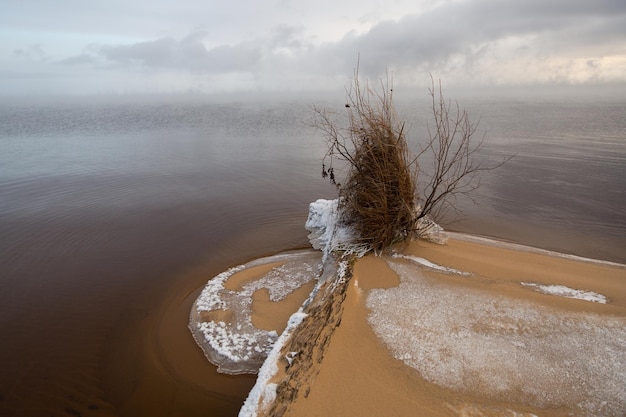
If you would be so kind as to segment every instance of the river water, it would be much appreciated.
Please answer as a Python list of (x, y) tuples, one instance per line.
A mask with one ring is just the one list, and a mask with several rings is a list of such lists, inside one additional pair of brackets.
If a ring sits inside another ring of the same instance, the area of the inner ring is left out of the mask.
[[(304, 225), (311, 200), (336, 197), (335, 188), (320, 179), (321, 159), (325, 150), (321, 133), (310, 126), (313, 113), (308, 100), (256, 101), (214, 101), (200, 97), (134, 97), (25, 100), (0, 103), (0, 372), (0, 414), (13, 416), (90, 415), (156, 416), (235, 415), (255, 378), (218, 375), (195, 344), (187, 328), (189, 308), (207, 279), (230, 267), (264, 255), (308, 246)], [(545, 101), (482, 99), (464, 103), (473, 115), (481, 116), (480, 132), (486, 132), (484, 160), (492, 162), (516, 154), (507, 164), (483, 178), (483, 185), (474, 196), (480, 205), (460, 200), (466, 217), (446, 227), (577, 255), (625, 263), (626, 255), (626, 101)], [(409, 140), (416, 141), (423, 137), (423, 118), (410, 118)], [(415, 109), (422, 116), (425, 103), (402, 107), (401, 114)]]

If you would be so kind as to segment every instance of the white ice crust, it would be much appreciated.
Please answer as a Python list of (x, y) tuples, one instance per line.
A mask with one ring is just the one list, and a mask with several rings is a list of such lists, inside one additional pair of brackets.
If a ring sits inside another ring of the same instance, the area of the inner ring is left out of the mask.
[[(250, 392), (239, 412), (239, 417), (256, 417), (260, 410), (267, 409), (275, 398), (277, 385), (271, 382), (272, 378), (278, 373), (278, 364), (285, 344), (307, 315), (304, 311), (307, 305), (311, 303), (313, 299), (327, 279), (332, 276), (336, 276), (340, 280), (346, 279), (345, 273), (348, 269), (347, 262), (343, 261), (336, 268), (330, 264), (327, 264), (315, 287), (298, 311), (290, 317), (287, 327), (275, 343), (266, 360), (259, 371), (256, 383)], [(290, 352), (285, 358), (290, 365), (297, 353), (298, 352)]]
[(267, 358), (261, 367), (258, 374), (257, 380), (245, 401), (239, 413), (239, 417), (256, 417), (258, 413), (259, 409), (263, 409), (271, 405), (275, 398), (277, 384), (269, 382), (278, 372), (278, 365), (280, 358), (281, 351), (285, 343), (294, 331), (306, 316), (300, 308), (299, 311), (293, 314), (290, 318), (287, 327), (278, 339), (269, 353)]
[(319, 199), (309, 204), (309, 214), (306, 222), (305, 227), (310, 233), (308, 237), (313, 248), (322, 250), (326, 258), (331, 253), (337, 251), (341, 251), (347, 254), (354, 254), (358, 256), (362, 256), (370, 249), (364, 245), (359, 245), (355, 243), (356, 232), (349, 226), (340, 221), (339, 199), (330, 200)]
[(574, 289), (561, 285), (545, 285), (527, 282), (522, 282), (521, 286), (529, 287), (539, 292), (550, 295), (560, 296), (562, 297), (576, 299), (604, 304), (607, 304), (607, 298), (601, 294), (589, 291)]
[[(428, 216), (426, 216), (421, 218), (417, 220), (416, 228), (419, 238), (426, 240), (430, 242), (440, 244), (444, 244), (447, 242), (449, 235), (445, 230)], [(418, 206), (418, 210), (420, 209)]]
[(409, 255), (405, 255), (397, 253), (393, 253), (392, 257), (398, 259), (405, 259), (425, 267), (441, 272), (460, 275), (468, 276), (471, 274), (468, 272), (462, 271), (452, 268), (439, 265), (432, 262), (424, 258)]
[(309, 214), (305, 224), (305, 228), (310, 231), (309, 240), (314, 248), (324, 251), (328, 248), (332, 249), (336, 248), (344, 242), (349, 241), (352, 237), (352, 233), (346, 228), (341, 228), (337, 227), (339, 214), (338, 205), (338, 199), (331, 200), (320, 199), (309, 204)]
[[(250, 263), (232, 268), (209, 281), (194, 304), (190, 319), (190, 328), (197, 342), (209, 360), (218, 367), (218, 371), (229, 374), (256, 373), (278, 338), (277, 332), (259, 329), (253, 326), (251, 319), (252, 297), (255, 291), (264, 288), (268, 289), (271, 301), (279, 301), (317, 276), (321, 257), (316, 251), (301, 251), (258, 259)], [(245, 269), (274, 262), (285, 262), (281, 265), (274, 268), (264, 276), (247, 284), (239, 291), (227, 290), (224, 285), (231, 276)], [(202, 319), (202, 315), (210, 317), (211, 312), (218, 317), (221, 312), (232, 312), (232, 319), (227, 321), (206, 319)]]
[[(310, 232), (309, 239), (313, 247), (322, 251), (323, 259), (317, 285), (299, 310), (291, 316), (288, 326), (275, 343), (267, 358), (260, 369), (256, 382), (240, 410), (239, 417), (256, 417), (261, 409), (266, 409), (274, 401), (276, 394), (276, 384), (271, 382), (272, 378), (277, 374), (280, 356), (285, 344), (305, 317), (304, 309), (313, 299), (323, 283), (332, 276), (340, 280), (345, 279), (345, 274), (348, 269), (347, 262), (334, 263), (333, 251), (340, 250), (356, 253), (360, 250), (350, 246), (355, 234), (347, 227), (339, 225), (338, 200), (327, 200), (321, 199), (309, 204), (309, 214), (305, 227)], [(296, 352), (292, 352), (285, 358), (288, 362), (292, 361)]]
[(622, 416), (626, 406), (626, 318), (554, 310), (531, 302), (456, 287), (428, 277), (410, 264), (391, 259), (388, 264), (400, 277), (401, 283), (397, 288), (371, 290), (367, 299), (367, 306), (371, 311), (368, 319), (375, 332), (389, 348), (395, 358), (414, 368), (428, 381), (447, 388), (481, 394), (498, 400), (544, 407), (574, 406), (576, 416)]
[[(309, 216), (304, 227), (310, 231), (309, 240), (314, 248), (322, 250), (325, 254), (336, 251), (341, 251), (346, 254), (353, 254), (359, 257), (365, 255), (371, 248), (367, 245), (357, 243), (357, 233), (348, 225), (341, 221), (340, 210), (340, 199), (331, 200), (319, 199), (309, 204)], [(416, 226), (419, 231), (420, 238), (434, 243), (445, 244), (448, 237), (443, 228), (429, 218), (425, 217), (419, 220)]]

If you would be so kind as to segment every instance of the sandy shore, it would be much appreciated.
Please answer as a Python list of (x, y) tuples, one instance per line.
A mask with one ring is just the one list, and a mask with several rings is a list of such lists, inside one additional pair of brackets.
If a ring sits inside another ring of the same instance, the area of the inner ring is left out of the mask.
[[(545, 416), (593, 415), (576, 408), (575, 404), (584, 402), (578, 397), (586, 395), (584, 387), (563, 393), (558, 381), (549, 381), (537, 388), (547, 392), (545, 398), (512, 384), (510, 388), (498, 372), (499, 363), (485, 363), (485, 373), (496, 372), (495, 377), (487, 380), (476, 371), (466, 370), (460, 385), (455, 386), (444, 377), (438, 379), (435, 371), (412, 368), (411, 361), (398, 359), (398, 350), (377, 335), (374, 328), (384, 328), (384, 324), (372, 325), (373, 312), (368, 307), (368, 297), (375, 291), (379, 298), (391, 291), (403, 288), (419, 275), (423, 288), (472, 300), (491, 300), (506, 312), (514, 308), (529, 312), (538, 311), (546, 317), (546, 329), (555, 332), (589, 328), (589, 323), (608, 322), (622, 330), (626, 327), (626, 270), (623, 266), (589, 262), (450, 238), (445, 246), (418, 241), (397, 249), (401, 256), (365, 257), (356, 263), (351, 284), (347, 288), (338, 327), (330, 329), (323, 355), (316, 370), (307, 372), (306, 381), (289, 381), (290, 385), (300, 384), (307, 389), (298, 389), (292, 403), (282, 405), (284, 415), (293, 416)], [(485, 323), (479, 319), (470, 330), (489, 341), (501, 334), (512, 337), (517, 344), (535, 344), (543, 326), (529, 320), (529, 329), (523, 328), (526, 318), (508, 324), (514, 328), (502, 328), (502, 322)], [(534, 287), (520, 284), (554, 285), (605, 296), (607, 303), (594, 302), (541, 293)], [(536, 378), (527, 368), (527, 362), (520, 362), (513, 378), (526, 378), (530, 387), (547, 372), (538, 367)], [(624, 388), (617, 386), (607, 394), (613, 408), (608, 408), (610, 415), (620, 415), (614, 410), (626, 405), (622, 396)], [(607, 358), (618, 363), (626, 356), (626, 347), (619, 340), (610, 346), (618, 351), (617, 357)], [(409, 339), (422, 334), (423, 330), (411, 333), (414, 322), (407, 322), (401, 337)], [(525, 346), (519, 355), (537, 355), (540, 366), (546, 348), (534, 354), (532, 346)], [(446, 272), (414, 262), (417, 257), (426, 259), (437, 266), (451, 268)], [(612, 380), (607, 376), (607, 384), (626, 380), (626, 375), (620, 367)], [(397, 273), (404, 265), (416, 271), (415, 276)], [(588, 340), (582, 333), (580, 352), (584, 357)], [(454, 362), (454, 351), (449, 358), (440, 357), (439, 363)], [(408, 308), (394, 305), (395, 298), (385, 304), (393, 309)], [(484, 359), (481, 344), (477, 357)], [(461, 307), (456, 314), (463, 316), (466, 310)], [(420, 301), (416, 297), (415, 308), (419, 308)], [(478, 305), (473, 311), (483, 311)], [(494, 349), (489, 344), (483, 350)], [(570, 358), (574, 362), (585, 358)], [(587, 381), (575, 380), (584, 385)]]

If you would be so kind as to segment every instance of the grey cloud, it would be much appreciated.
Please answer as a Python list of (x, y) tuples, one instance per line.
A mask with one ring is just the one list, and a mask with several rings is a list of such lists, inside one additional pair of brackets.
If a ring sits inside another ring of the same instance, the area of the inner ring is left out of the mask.
[(85, 53), (78, 55), (67, 58), (60, 61), (57, 63), (64, 65), (80, 65), (95, 64), (97, 61), (93, 56)]
[[(365, 33), (349, 32), (340, 40), (319, 45), (311, 28), (298, 26), (297, 18), (268, 30), (250, 26), (248, 31), (225, 19), (220, 19), (219, 10), (212, 8), (209, 21), (204, 19), (184, 21), (174, 30), (150, 33), (185, 33), (183, 27), (210, 28), (205, 31), (195, 31), (185, 37), (167, 36), (145, 38), (143, 25), (141, 34), (130, 39), (150, 39), (144, 41), (113, 44), (111, 40), (100, 40), (55, 63), (66, 65), (64, 71), (84, 72), (117, 80), (137, 75), (134, 69), (150, 70), (152, 74), (196, 80), (198, 74), (207, 75), (206, 80), (226, 80), (237, 87), (236, 83), (276, 86), (307, 84), (324, 87), (350, 76), (359, 56), (361, 74), (372, 79), (380, 77), (387, 68), (409, 72), (430, 72), (473, 79), (486, 72), (485, 79), (497, 76), (519, 57), (529, 64), (529, 70), (543, 71), (542, 62), (547, 62), (562, 67), (556, 75), (564, 79), (581, 64), (599, 70), (610, 67), (602, 58), (611, 54), (626, 55), (626, 2), (622, 0), (465, 0), (446, 2), (421, 14), (408, 15), (399, 20), (378, 23)], [(26, 65), (45, 56), (40, 44), (12, 51), (15, 65)], [(230, 38), (221, 32), (227, 25), (229, 34), (236, 33), (236, 38)], [(222, 39), (233, 39), (229, 44)]]
[(600, 67), (600, 65), (596, 60), (590, 59), (592, 60), (588, 60), (586, 64), (587, 64), (588, 67), (593, 68), (595, 69)]
[(126, 45), (105, 45), (100, 48), (99, 52), (101, 56), (108, 60), (116, 63), (125, 65), (134, 64), (149, 66), (172, 66), (175, 53), (176, 41), (171, 38), (162, 38), (153, 41), (149, 41)]
[[(325, 46), (325, 54), (346, 56), (352, 65), (357, 52), (362, 56), (361, 69), (368, 74), (379, 74), (387, 67), (397, 65), (402, 66), (415, 65), (441, 66), (457, 53), (471, 60), (485, 51), (485, 45), (512, 36), (539, 35), (546, 46), (573, 49), (583, 47), (587, 44), (595, 45), (626, 38), (626, 2), (619, 0), (603, 0), (591, 2), (584, 0), (563, 0), (559, 1), (529, 0), (518, 2), (495, 0), (480, 0), (447, 3), (421, 15), (408, 16), (399, 21), (380, 23), (361, 36), (348, 35), (338, 44)], [(574, 35), (577, 42), (571, 42)]]
[(21, 48), (13, 50), (13, 57), (23, 58), (45, 59), (45, 53), (43, 49), (41, 44), (34, 44), (25, 48)]
[(237, 71), (251, 71), (262, 57), (261, 51), (258, 45), (251, 43), (243, 43), (233, 46), (226, 45), (217, 47), (207, 51), (206, 60), (207, 64), (204, 68), (210, 71), (228, 72)]
[(206, 36), (205, 32), (195, 32), (180, 40), (169, 37), (127, 45), (105, 45), (98, 47), (91, 47), (103, 58), (109, 62), (124, 66), (130, 66), (134, 65), (151, 68), (169, 68), (213, 72), (228, 72), (248, 70), (260, 60), (261, 54), (259, 46), (253, 42), (245, 42), (233, 45), (221, 45), (211, 49), (207, 49), (203, 42)]
[(294, 49), (298, 49), (309, 46), (309, 44), (302, 40), (301, 37), (303, 30), (297, 27), (285, 25), (279, 25), (273, 29), (270, 39), (270, 43), (275, 47), (285, 47)]

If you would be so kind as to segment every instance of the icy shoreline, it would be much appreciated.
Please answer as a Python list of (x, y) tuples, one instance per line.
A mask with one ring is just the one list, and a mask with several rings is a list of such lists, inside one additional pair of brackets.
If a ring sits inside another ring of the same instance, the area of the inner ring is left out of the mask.
[[(207, 333), (201, 325), (194, 334), (198, 344), (207, 343), (207, 339), (214, 339), (209, 348), (216, 351), (227, 349), (218, 356), (207, 353), (207, 358), (220, 367), (220, 372), (237, 373), (243, 368), (241, 363), (247, 363), (244, 372), (258, 372), (257, 381), (240, 411), (240, 417), (264, 415), (279, 402), (285, 402), (284, 391), (284, 372), (294, 363), (310, 360), (297, 349), (291, 350), (287, 347), (295, 335), (304, 331), (312, 325), (307, 309), (324, 286), (323, 298), (333, 293), (333, 288), (338, 288), (347, 282), (341, 276), (349, 269), (346, 264), (337, 263), (333, 256), (333, 251), (347, 250), (354, 236), (350, 230), (337, 224), (337, 200), (320, 200), (311, 203), (306, 228), (311, 232), (309, 236), (312, 245), (323, 252), (317, 252), (325, 267), (309, 267), (306, 273), (318, 280), (313, 290), (302, 306), (290, 318), (286, 329), (281, 335), (252, 331), (247, 339), (235, 334), (243, 329), (235, 326), (230, 336), (219, 333), (228, 325), (225, 321), (212, 324), (219, 331)], [(389, 330), (385, 326), (402, 323), (401, 319), (392, 319), (403, 297), (410, 297), (409, 304), (414, 305), (416, 296), (424, 298), (419, 304), (424, 308), (430, 302), (441, 301), (443, 296), (426, 291), (424, 285), (419, 288), (408, 287), (404, 282), (395, 289), (372, 291), (367, 302), (374, 318), (368, 319), (381, 340), (389, 344), (396, 358), (417, 369), (429, 380), (439, 385), (461, 390), (466, 381), (454, 380), (456, 373), (448, 369), (443, 371), (436, 367), (438, 360), (426, 360), (433, 353), (413, 351), (421, 346), (436, 351), (441, 348), (435, 341), (446, 341), (445, 335), (453, 335), (458, 326), (447, 330), (446, 325), (439, 320), (408, 320), (425, 326), (432, 325), (436, 327), (419, 334), (446, 333), (431, 340), (410, 342), (400, 347), (387, 337), (391, 334), (402, 334), (404, 327)], [(487, 326), (486, 330), (493, 333), (474, 337), (486, 337), (480, 344), (489, 343), (513, 348), (513, 357), (524, 358), (520, 350), (536, 344), (523, 338), (533, 337), (536, 332), (540, 336), (545, 333), (542, 327), (547, 323), (564, 323), (572, 328), (556, 329), (557, 333), (575, 333), (569, 343), (576, 345), (579, 333), (583, 339), (594, 339), (599, 335), (610, 339), (611, 335), (626, 336), (614, 331), (620, 327), (619, 320), (604, 323), (585, 316), (563, 322), (540, 309), (535, 311), (529, 303), (527, 307), (511, 306), (502, 310), (486, 311), (494, 314), (482, 318), (476, 323), (470, 321), (467, 336), (485, 323), (494, 322), (493, 328)], [(208, 284), (197, 302), (198, 313), (228, 310), (221, 297), (224, 293), (223, 283), (232, 275), (247, 268), (278, 260), (287, 264), (295, 255), (291, 253), (254, 261), (221, 274)], [(468, 272), (440, 265), (422, 257), (400, 253), (395, 253), (387, 260), (400, 275), (405, 277), (415, 274), (414, 285), (422, 279), (419, 271), (458, 275), (470, 279), (474, 277)], [(586, 259), (481, 237), (445, 232), (445, 236), (458, 240), (511, 249), (625, 269), (626, 265)], [(597, 303), (608, 303), (607, 297), (592, 291), (580, 290), (542, 281), (538, 276), (536, 281), (518, 281), (520, 285), (551, 295), (582, 300)], [(561, 402), (578, 403), (580, 409), (589, 410), (596, 406), (577, 391), (559, 389), (538, 402), (536, 406), (552, 406)], [(469, 353), (475, 351), (471, 346), (460, 342), (455, 335), (445, 349), (448, 353), (457, 352), (461, 361), (475, 367), (493, 360)], [(518, 381), (508, 381), (503, 391), (491, 391), (505, 395), (516, 390), (518, 386), (528, 386), (524, 391), (529, 398), (539, 398), (538, 394), (546, 390), (542, 385), (541, 378), (528, 377), (535, 382), (531, 384)], [(598, 364), (592, 369), (588, 367), (593, 374), (589, 377), (572, 362), (570, 372), (575, 372), (580, 384), (590, 378), (595, 381), (598, 375), (610, 375), (614, 379), (626, 372), (620, 368), (613, 371)], [(483, 377), (485, 386), (510, 376), (501, 375), (495, 367), (491, 375), (487, 372)], [(484, 306), (499, 306), (506, 298), (495, 300), (478, 294), (474, 297)], [(281, 282), (289, 288), (292, 284), (288, 269), (278, 273)], [(568, 350), (562, 344), (551, 342), (541, 351), (549, 352), (554, 349)], [(604, 390), (596, 394), (610, 404), (606, 410), (614, 410), (615, 404), (605, 398)], [(451, 305), (464, 305), (471, 301), (465, 297), (460, 300), (450, 301)], [(258, 284), (242, 292), (244, 298), (249, 297), (253, 288), (259, 288)], [(602, 338), (593, 342), (601, 349), (606, 346)], [(594, 333), (586, 333), (590, 323), (599, 329)], [(539, 368), (529, 362), (522, 365), (530, 370)], [(504, 316), (503, 323), (497, 323), (497, 316)], [(230, 371), (223, 367), (224, 361), (229, 362)], [(394, 303), (382, 294), (393, 295)], [(249, 360), (254, 354), (258, 354), (253, 363)], [(381, 304), (375, 301), (377, 297), (385, 301)], [(437, 230), (438, 237), (443, 236), (442, 230)], [(353, 248), (351, 253), (358, 253), (359, 248)], [(528, 317), (529, 322), (524, 322), (523, 315)], [(586, 351), (575, 351), (583, 356)], [(621, 396), (621, 391), (616, 391), (614, 395)], [(326, 322), (322, 321), (318, 325), (324, 327)], [(233, 350), (233, 346), (245, 347)], [(453, 299), (454, 295), (444, 295), (449, 298)], [(498, 341), (499, 336), (507, 339)], [(545, 369), (547, 362), (540, 368)], [(234, 351), (234, 357), (228, 357)], [(478, 309), (474, 316), (479, 316)]]
[[(246, 264), (234, 267), (216, 276), (208, 282), (194, 303), (190, 314), (189, 327), (196, 342), (201, 348), (209, 361), (218, 367), (219, 372), (229, 374), (257, 373), (273, 348), (281, 339), (275, 331), (267, 331), (254, 327), (251, 320), (251, 310), (252, 296), (255, 291), (264, 288), (268, 289), (271, 301), (279, 301), (304, 284), (317, 278), (318, 284), (302, 306), (306, 306), (318, 289), (319, 284), (332, 277), (337, 273), (333, 252), (338, 250), (348, 252), (354, 235), (350, 228), (338, 225), (338, 200), (321, 200), (311, 203), (309, 214), (305, 227), (310, 233), (309, 238), (313, 247), (321, 251), (306, 250), (280, 254), (254, 260)], [(263, 276), (243, 286), (241, 290), (237, 291), (226, 289), (226, 283), (232, 276), (266, 264), (283, 263)], [(291, 331), (296, 320), (290, 320), (286, 332)], [(354, 247), (354, 251), (358, 253), (362, 249)]]
[(280, 372), (279, 364), (283, 360), (287, 362), (287, 367), (291, 366), (294, 360), (306, 361), (311, 359), (307, 357), (301, 358), (302, 352), (297, 350), (290, 351), (285, 354), (286, 346), (308, 316), (307, 307), (314, 303), (320, 292), (324, 295), (325, 291), (335, 278), (342, 277), (332, 265), (327, 265), (330, 272), (325, 274), (318, 281), (314, 289), (300, 308), (290, 318), (287, 327), (278, 339), (269, 353), (267, 358), (259, 370), (257, 380), (240, 410), (239, 417), (257, 417), (261, 410), (269, 410), (276, 399), (278, 383), (274, 381)]
[[(280, 301), (304, 284), (316, 278), (321, 256), (316, 252), (307, 250), (280, 254), (255, 260), (244, 265), (234, 267), (218, 275), (209, 281), (196, 300), (190, 313), (189, 327), (194, 338), (210, 362), (217, 366), (219, 372), (229, 374), (256, 373), (275, 343), (279, 336), (276, 332), (259, 329), (253, 326), (251, 319), (251, 305), (254, 292), (264, 288), (268, 290), (272, 302)], [(269, 272), (247, 284), (239, 292), (225, 288), (225, 283), (236, 274), (257, 267), (280, 262), (280, 266), (272, 268)]]
[(613, 267), (626, 269), (626, 264), (598, 259), (590, 258), (543, 249), (517, 243), (510, 242), (491, 237), (482, 236), (450, 231), (446, 231), (446, 233), (450, 238), (467, 242), (476, 243), (495, 247), (508, 249), (525, 252), (541, 254), (548, 256), (583, 262), (609, 266)]

